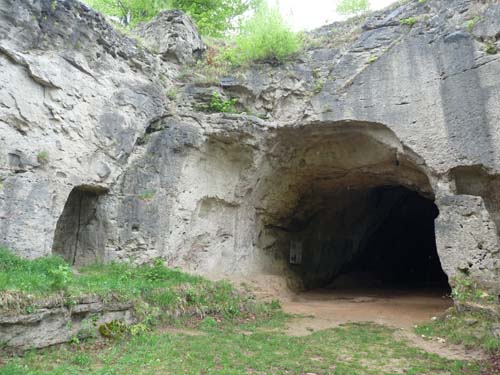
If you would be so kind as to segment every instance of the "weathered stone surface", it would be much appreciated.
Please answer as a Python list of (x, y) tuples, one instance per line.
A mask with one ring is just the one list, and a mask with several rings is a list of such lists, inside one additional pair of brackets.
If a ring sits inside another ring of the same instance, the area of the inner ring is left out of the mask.
[(62, 307), (54, 306), (40, 309), (34, 313), (25, 315), (0, 315), (0, 341), (11, 350), (23, 350), (46, 347), (52, 345), (68, 342), (75, 338), (80, 339), (98, 335), (98, 326), (113, 321), (120, 321), (126, 324), (132, 324), (135, 320), (133, 316), (133, 306), (129, 303), (104, 304), (101, 300), (95, 299), (69, 307)]
[(179, 63), (193, 63), (201, 58), (206, 48), (193, 21), (184, 13), (180, 11), (170, 10), (168, 11), (163, 11), (152, 21), (137, 27), (136, 32), (141, 38), (144, 38), (145, 44), (150, 48), (162, 56), (163, 60), (173, 60)]
[[(301, 55), (283, 65), (256, 64), (232, 77), (222, 77), (221, 85), (182, 78), (179, 65), (194, 61), (203, 46), (191, 23), (178, 12), (164, 13), (140, 30), (151, 50), (146, 50), (113, 30), (98, 14), (73, 0), (53, 2), (47, 0), (25, 1), (0, 0), (0, 243), (27, 257), (45, 256), (72, 239), (64, 227), (65, 206), (73, 190), (100, 192), (97, 211), (69, 210), (72, 220), (87, 211), (88, 223), (79, 228), (85, 236), (72, 259), (144, 262), (160, 256), (170, 265), (205, 274), (281, 275), (294, 277), (288, 261), (291, 219), (301, 217), (302, 208), (316, 208), (314, 199), (355, 188), (368, 189), (389, 185), (406, 187), (435, 202), (440, 212), (436, 222), (437, 246), (443, 268), (449, 277), (466, 272), (493, 288), (499, 285), (498, 235), (500, 219), (500, 54), (486, 54), (484, 42), (499, 44), (498, 4), (465, 0), (409, 2), (356, 21), (326, 26), (309, 34), (310, 41)], [(236, 99), (247, 114), (208, 114), (198, 109), (214, 90)], [(98, 256), (77, 253), (91, 244)], [(417, 21), (413, 27), (401, 24), (402, 18), (414, 17)], [(54, 241), (55, 233), (67, 233), (64, 241)], [(466, 25), (479, 16), (472, 32)], [(177, 94), (166, 97), (172, 88)]]

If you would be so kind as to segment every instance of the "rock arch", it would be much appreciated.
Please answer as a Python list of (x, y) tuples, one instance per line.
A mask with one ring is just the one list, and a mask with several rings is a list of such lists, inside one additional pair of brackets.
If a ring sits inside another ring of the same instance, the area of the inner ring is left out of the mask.
[[(407, 282), (429, 283), (446, 281), (436, 251), (434, 232), (434, 220), (439, 214), (435, 201), (435, 194), (426, 166), (418, 156), (402, 144), (394, 133), (383, 124), (351, 121), (344, 121), (298, 127), (277, 129), (268, 143), (269, 153), (261, 165), (259, 179), (255, 190), (256, 204), (256, 249), (267, 260), (262, 263), (262, 268), (269, 268), (268, 262), (288, 275), (294, 287), (309, 288), (330, 283), (343, 273), (364, 266), (380, 279), (391, 279), (382, 274), (390, 268), (381, 261), (386, 257), (397, 257), (404, 269), (391, 271), (392, 276), (400, 276)], [(368, 267), (370, 263), (382, 265), (379, 269), (373, 270)], [(416, 267), (411, 269), (408, 259), (413, 259)], [(418, 272), (428, 272), (427, 276), (418, 277)], [(383, 246), (389, 246), (390, 253), (384, 253)], [(415, 241), (423, 247), (419, 251)], [(395, 268), (398, 262), (392, 262)]]

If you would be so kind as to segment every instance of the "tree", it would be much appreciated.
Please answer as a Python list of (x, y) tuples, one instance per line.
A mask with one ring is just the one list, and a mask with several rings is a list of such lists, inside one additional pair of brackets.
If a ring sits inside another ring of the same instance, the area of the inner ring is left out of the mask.
[(137, 23), (147, 21), (156, 16), (161, 10), (168, 9), (179, 9), (189, 14), (193, 19), (197, 25), (202, 35), (215, 36), (222, 36), (228, 31), (237, 26), (237, 19), (249, 10), (256, 9), (261, 0), (85, 0), (88, 5), (106, 15), (119, 18), (120, 22), (127, 26), (133, 26)]
[(345, 15), (358, 15), (364, 12), (369, 10), (370, 7), (369, 0), (343, 0), (337, 5), (336, 10), (338, 14)]
[(158, 14), (161, 10), (170, 8), (170, 0), (84, 0), (89, 6), (102, 13), (109, 16), (118, 18), (121, 24), (128, 26), (133, 26), (138, 23), (149, 20)]
[(259, 0), (172, 0), (172, 6), (173, 8), (182, 10), (189, 14), (195, 21), (202, 35), (218, 37), (222, 36), (228, 31), (234, 29), (237, 25), (237, 19), (251, 9), (255, 10), (261, 1)]

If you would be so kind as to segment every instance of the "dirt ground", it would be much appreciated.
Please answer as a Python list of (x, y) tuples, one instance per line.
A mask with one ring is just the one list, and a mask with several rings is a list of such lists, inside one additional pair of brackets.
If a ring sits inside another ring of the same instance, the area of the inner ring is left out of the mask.
[(432, 353), (451, 359), (473, 360), (484, 359), (485, 354), (477, 350), (468, 350), (463, 347), (447, 343), (444, 339), (430, 340), (421, 337), (414, 333), (413, 328), (418, 324), (440, 316), (452, 305), (452, 300), (439, 291), (422, 289), (418, 290), (377, 290), (373, 289), (353, 290), (322, 289), (289, 296), (282, 300), (283, 310), (289, 313), (300, 315), (288, 322), (287, 333), (293, 336), (301, 336), (310, 334), (315, 331), (331, 328), (350, 322), (373, 322), (396, 328), (395, 337), (407, 339), (414, 345)]

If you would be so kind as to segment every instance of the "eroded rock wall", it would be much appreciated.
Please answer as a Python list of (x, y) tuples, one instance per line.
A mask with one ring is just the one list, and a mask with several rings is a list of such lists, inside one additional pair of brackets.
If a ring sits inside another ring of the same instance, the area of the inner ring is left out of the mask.
[[(156, 31), (176, 14), (164, 14), (140, 32), (152, 49), (141, 48), (135, 41), (114, 31), (101, 16), (76, 1), (0, 1), (0, 243), (29, 258), (52, 253), (57, 223), (73, 188), (100, 190), (99, 215), (105, 232), (100, 240), (103, 259), (144, 262), (160, 256), (170, 265), (209, 275), (292, 275), (288, 262), (291, 238), (286, 231), (300, 210), (301, 198), (352, 188), (401, 185), (435, 201), (440, 212), (436, 222), (437, 245), (444, 271), (451, 277), (465, 272), (498, 288), (499, 265), (496, 185), (499, 173), (500, 75), (499, 53), (486, 53), (486, 45), (499, 46), (500, 4), (469, 0), (409, 2), (359, 20), (326, 26), (310, 34), (304, 52), (279, 67), (260, 62), (243, 71), (222, 77), (216, 84), (186, 75), (182, 64), (197, 60), (204, 47), (192, 29), (180, 34), (182, 40), (160, 40)], [(217, 114), (200, 111), (200, 104), (215, 91), (237, 98), (243, 114)], [(460, 168), (480, 169), (480, 177), (488, 187), (467, 189)], [(411, 27), (400, 21), (414, 18), (415, 24)]]

